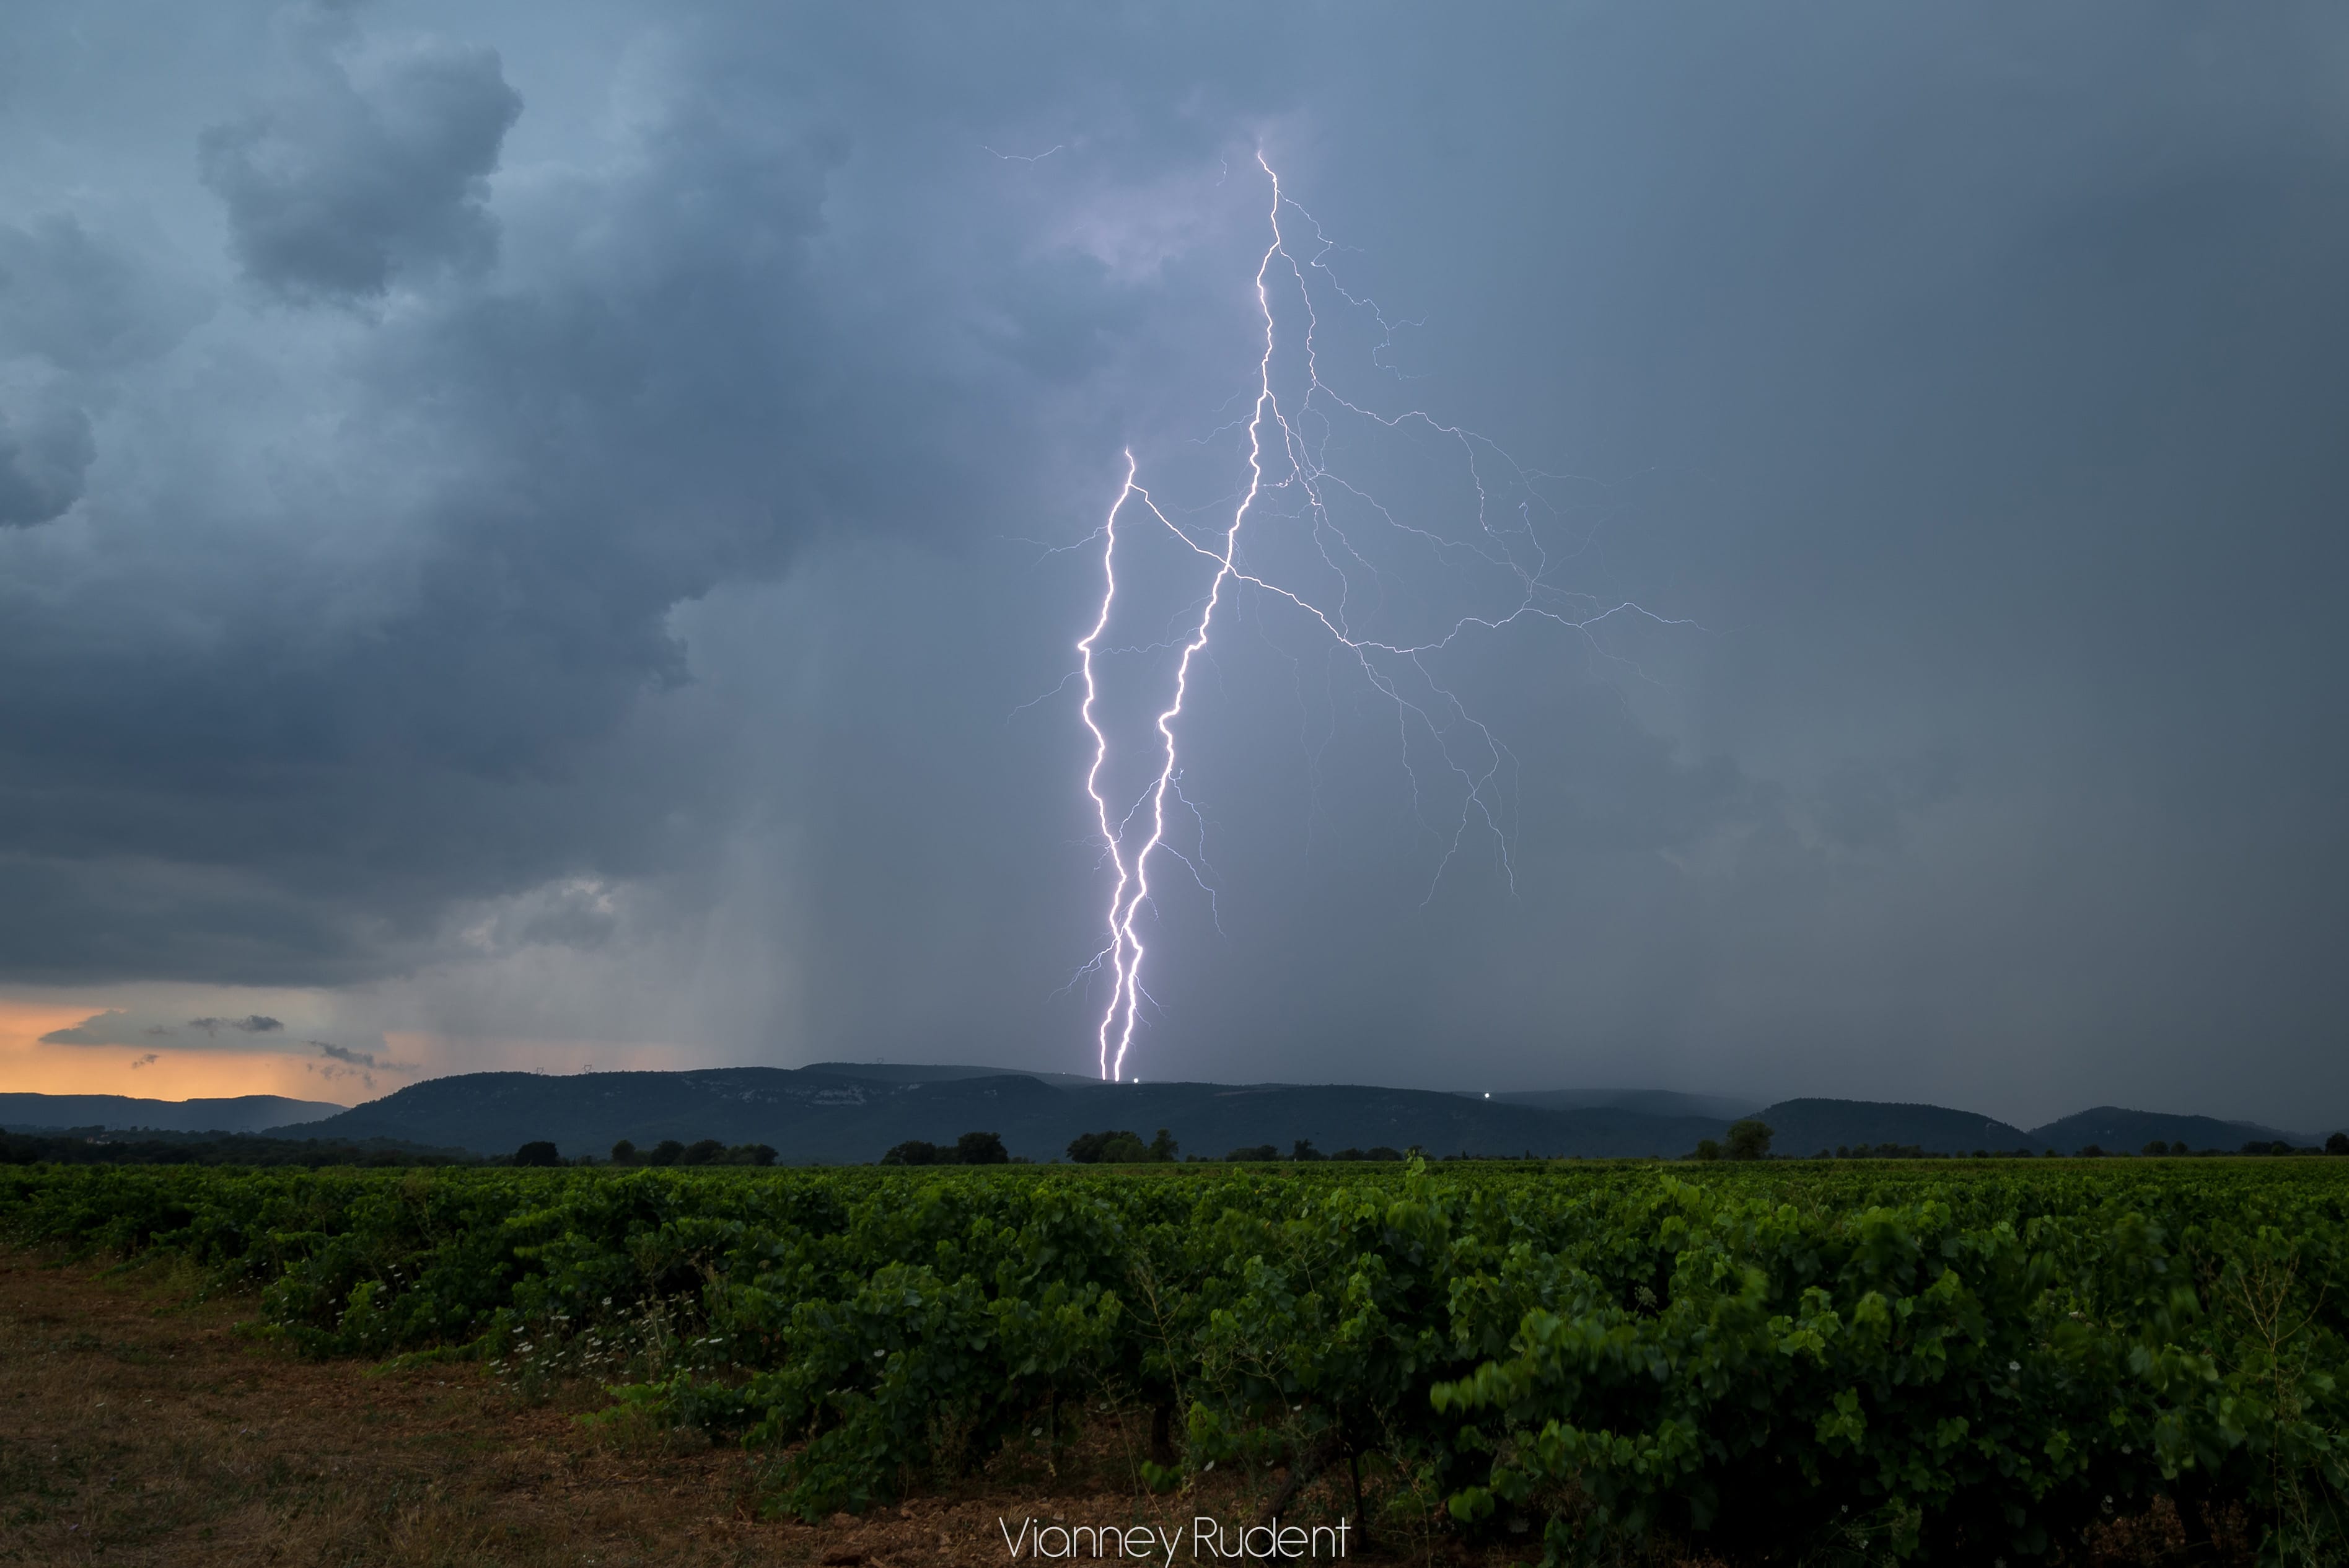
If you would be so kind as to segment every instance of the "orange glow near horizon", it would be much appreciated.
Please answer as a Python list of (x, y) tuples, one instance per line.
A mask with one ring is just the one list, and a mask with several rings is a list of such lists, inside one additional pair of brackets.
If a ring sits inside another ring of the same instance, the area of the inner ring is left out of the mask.
[(665, 1070), (701, 1065), (674, 1044), (529, 1038), (461, 1038), (419, 1031), (386, 1031), (371, 1052), (379, 1061), (398, 1064), (367, 1072), (292, 1052), (208, 1046), (61, 1045), (43, 1043), (40, 1036), (77, 1026), (107, 1009), (105, 1003), (35, 1001), (0, 996), (0, 1092), (109, 1094), (168, 1101), (263, 1094), (347, 1105), (360, 1104), (419, 1081), (445, 1074), (495, 1070), (567, 1074), (588, 1070)]
[[(269, 1051), (171, 1048), (160, 1046), (149, 1052), (126, 1046), (44, 1045), (39, 1036), (78, 1025), (104, 1008), (100, 1006), (30, 1003), (0, 998), (0, 1091), (57, 1094), (109, 1094), (169, 1100), (256, 1094), (347, 1104), (357, 1100), (352, 1079), (327, 1079), (305, 1058)], [(136, 1068), (131, 1063), (148, 1056), (153, 1058)]]

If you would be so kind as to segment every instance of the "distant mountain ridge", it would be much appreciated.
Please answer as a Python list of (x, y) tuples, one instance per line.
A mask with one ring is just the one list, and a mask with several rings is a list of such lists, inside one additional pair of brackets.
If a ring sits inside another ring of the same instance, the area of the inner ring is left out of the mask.
[(1757, 1114), (1774, 1130), (1773, 1152), (1792, 1155), (1807, 1155), (1837, 1148), (1890, 1144), (1940, 1153), (2043, 1151), (2050, 1145), (2039, 1135), (1975, 1113), (1926, 1104), (1857, 1101), (1810, 1098), (1787, 1100), (1765, 1108)]
[(605, 1153), (623, 1137), (643, 1147), (665, 1138), (769, 1143), (789, 1162), (867, 1161), (908, 1139), (947, 1143), (967, 1130), (998, 1131), (1011, 1152), (1039, 1161), (1060, 1157), (1071, 1139), (1089, 1130), (1171, 1129), (1186, 1152), (1220, 1156), (1236, 1148), (1309, 1140), (1326, 1153), (1347, 1148), (1423, 1146), (1430, 1153), (1645, 1155), (1680, 1154), (1721, 1129), (1714, 1119), (1649, 1116), (1602, 1109), (1558, 1111), (1436, 1092), (1359, 1086), (1108, 1084), (1076, 1078), (1049, 1084), (1030, 1074), (952, 1077), (890, 1068), (885, 1077), (864, 1077), (865, 1067), (741, 1068), (670, 1073), (477, 1074), (429, 1080), (303, 1129), (307, 1136), (436, 1141), (497, 1153), (544, 1138), (570, 1155)]
[(110, 1130), (145, 1128), (171, 1131), (257, 1132), (285, 1125), (316, 1120), (343, 1112), (347, 1108), (337, 1103), (258, 1095), (171, 1101), (110, 1095), (49, 1095), (27, 1092), (0, 1093), (0, 1127), (15, 1132), (96, 1126)]
[(2154, 1140), (2197, 1150), (2237, 1150), (2247, 1141), (2286, 1141), (2296, 1147), (2323, 1144), (2323, 1135), (2295, 1133), (2254, 1122), (2219, 1119), (2202, 1116), (2155, 1113), (2106, 1106), (2075, 1113), (2035, 1130), (2054, 1146), (2073, 1150), (2093, 1145), (2108, 1152), (2137, 1151)]
[[(944, 1143), (970, 1130), (998, 1131), (1014, 1153), (1040, 1161), (1057, 1157), (1082, 1131), (1170, 1129), (1187, 1153), (1219, 1156), (1234, 1149), (1308, 1140), (1325, 1154), (1349, 1147), (1420, 1147), (1431, 1155), (1633, 1157), (1685, 1155), (1703, 1138), (1719, 1139), (1748, 1101), (1653, 1090), (1511, 1091), (1485, 1096), (1349, 1085), (1169, 1083), (1105, 1084), (1092, 1078), (969, 1067), (829, 1063), (798, 1069), (743, 1068), (547, 1078), (524, 1074), (473, 1074), (416, 1085), (318, 1125), (321, 1135), (387, 1137), (503, 1152), (530, 1139), (550, 1138), (567, 1154), (603, 1153), (624, 1136), (643, 1146), (662, 1138), (768, 1142), (789, 1162), (867, 1161), (909, 1138)], [(1892, 1143), (1939, 1153), (2074, 1151), (2096, 1139), (2067, 1142), (2069, 1119), (2030, 1131), (1977, 1113), (1929, 1105), (1808, 1098), (1784, 1100), (1752, 1112), (1774, 1128), (1774, 1151), (1789, 1155)], [(2191, 1147), (2239, 1148), (2251, 1133)], [(2297, 1146), (2322, 1139), (2279, 1133)]]
[[(1186, 1153), (1214, 1156), (1268, 1143), (1284, 1153), (1301, 1138), (1327, 1154), (1349, 1148), (1420, 1148), (1431, 1155), (1633, 1157), (1686, 1155), (1703, 1139), (1719, 1139), (1750, 1101), (1661, 1090), (1507, 1091), (1486, 1095), (1343, 1085), (1172, 1083), (1104, 1084), (1090, 1078), (952, 1065), (824, 1063), (800, 1068), (750, 1068), (564, 1075), (481, 1072), (427, 1080), (355, 1108), (262, 1096), (177, 1102), (101, 1096), (0, 1095), (0, 1124), (14, 1131), (94, 1126), (351, 1140), (383, 1139), (497, 1155), (546, 1139), (568, 1156), (604, 1155), (621, 1138), (647, 1148), (665, 1139), (771, 1144), (787, 1163), (862, 1163), (910, 1139), (945, 1144), (970, 1130), (997, 1131), (1014, 1153), (1039, 1161), (1056, 1159), (1081, 1132), (1170, 1130)], [(2235, 1150), (2248, 1141), (2322, 1144), (2323, 1135), (2291, 1132), (2254, 1123), (2099, 1107), (2028, 1130), (1975, 1113), (1932, 1105), (1801, 1097), (1751, 1111), (1774, 1129), (1773, 1152), (1792, 1156), (1893, 1144), (1937, 1153), (2136, 1151), (2155, 1140), (2186, 1149)]]

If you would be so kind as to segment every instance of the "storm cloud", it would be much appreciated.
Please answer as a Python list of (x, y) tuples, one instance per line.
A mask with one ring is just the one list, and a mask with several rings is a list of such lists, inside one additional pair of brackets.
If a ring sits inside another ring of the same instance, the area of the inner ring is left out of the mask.
[[(2166, 1108), (2305, 1123), (2349, 1115), (2339, 798), (2349, 773), (2340, 519), (2349, 504), (2344, 22), (2313, 5), (2211, 23), (2133, 8), (1535, 7), (856, 7), (230, 5), (187, 15), (36, 0), (0, 18), (0, 131), (26, 153), (0, 176), (0, 984), (297, 987), (325, 996), (319, 1033), (658, 1043), (683, 1064), (885, 1057), (1081, 1068), (1102, 886), (1067, 677), (1100, 565), (1087, 548), (1132, 451), (1185, 508), (1225, 506), (1241, 480), (1233, 411), (1250, 383), (1264, 150), (1342, 246), (1329, 260), (1393, 325), (1379, 350), (1333, 326), (1329, 373), (1369, 404), (1435, 409), (1547, 475), (1550, 541), (1575, 588), (1691, 624), (1482, 642), (1446, 668), (1509, 748), (1506, 827), (1444, 867), (1388, 707), (1262, 599), (1241, 599), (1203, 682), (1185, 776), (1210, 882), (1159, 900), (1146, 1076), (1368, 1079), (1476, 1088), (1621, 1084), (1940, 1099), (2025, 1122), (2134, 1092)], [(388, 1064), (374, 1048), (318, 1047), (324, 1066)]]
[(438, 270), (480, 271), (494, 258), (497, 232), (485, 199), (503, 137), (523, 108), (492, 51), (429, 38), (395, 48), (368, 49), (338, 27), (325, 37), (305, 41), (295, 85), (277, 103), (206, 129), (199, 140), (201, 175), (225, 205), (234, 249), (249, 279), (286, 296), (361, 297), (384, 294), (397, 273), (409, 279)]
[(80, 496), (83, 475), (95, 456), (88, 417), (78, 407), (39, 407), (0, 423), (0, 526), (29, 526), (62, 516)]

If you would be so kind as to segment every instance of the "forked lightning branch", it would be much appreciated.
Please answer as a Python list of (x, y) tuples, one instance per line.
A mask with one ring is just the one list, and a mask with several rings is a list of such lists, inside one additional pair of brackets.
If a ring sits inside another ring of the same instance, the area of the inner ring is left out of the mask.
[[(1311, 214), (1283, 192), (1278, 174), (1260, 153), (1257, 160), (1269, 185), (1268, 237), (1253, 280), (1262, 335), (1237, 501), (1220, 525), (1203, 531), (1176, 521), (1146, 488), (1129, 449), (1124, 480), (1099, 531), (1102, 585), (1095, 620), (1079, 643), (1081, 721), (1093, 744), (1084, 783), (1110, 882), (1102, 946), (1078, 976), (1107, 986), (1095, 1027), (1102, 1078), (1122, 1081), (1149, 995), (1143, 978), (1154, 872), (1168, 854), (1170, 797), (1183, 806), (1181, 738), (1197, 665), (1233, 600), (1249, 593), (1326, 638), (1394, 711), (1415, 807), (1429, 797), (1413, 760), (1413, 747), (1450, 779), (1457, 812), (1443, 828), (1430, 892), (1471, 837), (1488, 839), (1512, 890), (1516, 886), (1504, 794), (1513, 758), (1506, 745), (1444, 678), (1443, 658), (1466, 639), (1502, 633), (1522, 623), (1546, 623), (1586, 635), (1621, 614), (1661, 620), (1629, 602), (1603, 603), (1552, 582), (1552, 559), (1538, 525), (1544, 476), (1524, 469), (1491, 440), (1416, 408), (1388, 414), (1340, 395), (1320, 377), (1316, 288), (1387, 328), (1375, 302), (1347, 291), (1328, 263), (1335, 246)], [(1197, 559), (1205, 582), (1195, 614), (1168, 642), (1176, 649), (1164, 700), (1148, 726), (1120, 725), (1106, 714), (1101, 675), (1119, 603), (1122, 536), (1135, 527), (1164, 531)], [(1464, 527), (1381, 501), (1376, 484), (1333, 459), (1330, 432), (1342, 423), (1375, 437), (1433, 436), (1459, 453)], [(1396, 581), (1394, 545), (1415, 572), (1443, 574), (1454, 593), (1474, 581), (1499, 584), (1486, 603), (1418, 638), (1372, 631), (1355, 602), (1358, 593), (1378, 603)], [(1303, 573), (1258, 567), (1251, 559), (1250, 544), (1279, 524), (1302, 525), (1311, 546)], [(1112, 735), (1139, 727), (1145, 758), (1139, 793), (1114, 794), (1108, 779), (1119, 752)], [(1284, 220), (1312, 234), (1310, 245), (1292, 246)], [(1266, 505), (1276, 493), (1294, 500), (1285, 513)], [(1278, 386), (1284, 377), (1302, 387), (1286, 402)], [(1505, 512), (1496, 504), (1496, 491), (1521, 498)]]

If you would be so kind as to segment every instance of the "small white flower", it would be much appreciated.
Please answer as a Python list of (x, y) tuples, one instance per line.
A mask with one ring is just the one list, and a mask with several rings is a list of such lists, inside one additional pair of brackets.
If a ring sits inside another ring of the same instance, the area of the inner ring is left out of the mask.
[(2011, 1360), (2008, 1366), (2009, 1372), (2019, 1372), (2021, 1368), (2019, 1361)]
[(1210, 1459), (1202, 1469), (1202, 1473), (1212, 1470), (1215, 1467), (1216, 1461)]

